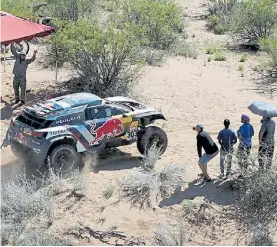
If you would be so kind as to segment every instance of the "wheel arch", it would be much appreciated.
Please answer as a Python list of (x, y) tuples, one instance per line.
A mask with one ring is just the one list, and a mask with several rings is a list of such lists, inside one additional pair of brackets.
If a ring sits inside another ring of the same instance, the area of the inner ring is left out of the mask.
[(153, 123), (157, 120), (166, 120), (166, 119), (163, 114), (149, 114), (151, 115), (146, 115), (142, 116), (139, 118), (140, 124), (141, 126), (146, 127), (148, 125)]
[(47, 156), (51, 153), (53, 149), (60, 145), (64, 144), (68, 144), (71, 145), (77, 150), (76, 146), (77, 144), (77, 140), (71, 136), (62, 136), (64, 137), (55, 138), (52, 142), (48, 150), (47, 155)]

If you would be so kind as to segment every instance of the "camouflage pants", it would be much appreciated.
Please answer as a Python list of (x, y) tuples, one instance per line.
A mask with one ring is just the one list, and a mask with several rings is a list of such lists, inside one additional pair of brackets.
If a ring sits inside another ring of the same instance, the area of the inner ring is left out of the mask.
[(21, 100), (25, 101), (26, 89), (26, 77), (14, 77), (13, 82), (14, 93), (15, 95), (15, 99), (18, 100), (20, 99), (19, 96), (19, 89), (20, 87), (21, 94)]

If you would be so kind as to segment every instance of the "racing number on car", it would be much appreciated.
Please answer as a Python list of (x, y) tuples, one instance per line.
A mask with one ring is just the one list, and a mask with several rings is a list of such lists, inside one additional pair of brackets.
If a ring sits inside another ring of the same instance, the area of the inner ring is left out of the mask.
[(130, 140), (137, 139), (137, 128), (132, 128), (134, 129), (130, 129), (130, 131), (126, 133), (127, 137), (127, 140)]

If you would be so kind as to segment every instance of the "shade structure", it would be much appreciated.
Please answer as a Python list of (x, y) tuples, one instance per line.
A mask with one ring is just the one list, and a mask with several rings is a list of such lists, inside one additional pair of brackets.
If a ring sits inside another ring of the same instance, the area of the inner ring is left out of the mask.
[(21, 18), (17, 17), (5, 12), (1, 11), (1, 44), (6, 46), (13, 42), (18, 43), (22, 41), (23, 40), (29, 41), (36, 37), (42, 37), (46, 36), (50, 34), (54, 31), (54, 28), (49, 26), (44, 25), (35, 23)]
[(253, 113), (261, 116), (268, 117), (277, 117), (277, 105), (275, 106), (265, 101), (255, 101), (247, 108)]

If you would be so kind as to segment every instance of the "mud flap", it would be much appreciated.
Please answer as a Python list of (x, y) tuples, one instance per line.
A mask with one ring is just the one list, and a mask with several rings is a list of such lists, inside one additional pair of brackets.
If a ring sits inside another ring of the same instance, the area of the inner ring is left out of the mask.
[(1, 145), (1, 149), (4, 147), (6, 147), (11, 144), (11, 141), (9, 136), (7, 132), (6, 136)]

